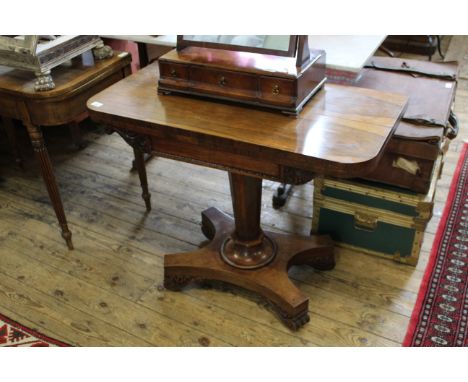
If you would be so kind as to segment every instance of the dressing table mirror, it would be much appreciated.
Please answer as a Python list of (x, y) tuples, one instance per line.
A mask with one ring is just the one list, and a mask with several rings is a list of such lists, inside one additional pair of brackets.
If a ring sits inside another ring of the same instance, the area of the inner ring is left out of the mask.
[(294, 57), (298, 36), (284, 35), (179, 35), (177, 41), (177, 46), (179, 50), (185, 47), (193, 46), (238, 51), (250, 52), (268, 54), (280, 56), (285, 56)]

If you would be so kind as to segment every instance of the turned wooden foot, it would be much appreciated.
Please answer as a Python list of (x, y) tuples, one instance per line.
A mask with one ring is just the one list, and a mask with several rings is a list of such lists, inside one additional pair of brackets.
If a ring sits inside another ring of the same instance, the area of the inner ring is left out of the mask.
[(194, 281), (214, 280), (224, 282), (238, 286), (259, 294), (269, 302), (281, 321), (292, 330), (297, 330), (309, 321), (308, 306), (308, 299), (291, 281), (288, 276), (288, 270), (291, 265), (307, 264), (319, 269), (331, 269), (334, 265), (333, 244), (329, 236), (316, 236), (306, 237), (281, 234), (265, 231), (263, 236), (275, 244), (276, 250), (275, 254), (268, 264), (254, 269), (244, 269), (231, 265), (222, 256), (221, 249), (226, 240), (231, 238), (235, 225), (233, 218), (214, 208), (210, 208), (202, 213), (202, 231), (211, 241), (208, 245), (194, 252), (188, 253), (166, 255), (164, 259), (164, 284), (167, 289), (177, 291)]
[(67, 245), (68, 249), (72, 250), (74, 249), (72, 241), (72, 234), (68, 228), (67, 224), (65, 223), (66, 224), (61, 225), (62, 233), (62, 237), (65, 241)]

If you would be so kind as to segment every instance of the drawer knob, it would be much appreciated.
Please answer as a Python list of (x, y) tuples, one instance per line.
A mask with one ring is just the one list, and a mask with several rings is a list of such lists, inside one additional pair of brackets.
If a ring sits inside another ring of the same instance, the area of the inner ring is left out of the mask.
[(221, 77), (220, 77), (219, 81), (219, 85), (223, 87), (224, 86), (227, 84), (227, 81), (225, 77), (223, 76)]
[(177, 77), (177, 73), (175, 69), (171, 69), (170, 74), (172, 77)]
[(273, 88), (272, 92), (274, 95), (278, 95), (280, 92), (279, 86), (278, 85), (274, 85)]

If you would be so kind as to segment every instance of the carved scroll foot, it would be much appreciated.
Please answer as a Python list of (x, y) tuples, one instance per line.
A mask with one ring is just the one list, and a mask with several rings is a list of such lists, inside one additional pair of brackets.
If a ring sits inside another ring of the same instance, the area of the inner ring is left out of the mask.
[(55, 84), (51, 75), (51, 71), (49, 69), (49, 71), (42, 73), (39, 72), (35, 73), (36, 77), (36, 80), (34, 86), (35, 91), (46, 91), (51, 90), (55, 88)]
[(233, 223), (232, 219), (224, 213), (219, 210), (215, 208), (209, 208), (200, 214), (202, 218), (201, 224), (201, 228), (203, 233), (207, 239), (212, 240), (218, 232), (218, 231), (222, 230), (226, 232), (230, 231), (233, 227)]
[(165, 288), (172, 291), (179, 291), (191, 283), (196, 281), (197, 280), (193, 277), (177, 275), (171, 275), (170, 273), (166, 272), (164, 276), (164, 288)]
[(113, 56), (113, 52), (112, 48), (106, 45), (104, 45), (103, 41), (100, 41), (97, 46), (93, 49), (93, 54), (96, 60), (101, 60), (107, 58), (109, 58)]
[(279, 318), (283, 323), (287, 327), (292, 331), (296, 331), (306, 324), (310, 321), (310, 317), (308, 313), (308, 308), (294, 315), (292, 315), (273, 304), (272, 305), (273, 309), (277, 314)]

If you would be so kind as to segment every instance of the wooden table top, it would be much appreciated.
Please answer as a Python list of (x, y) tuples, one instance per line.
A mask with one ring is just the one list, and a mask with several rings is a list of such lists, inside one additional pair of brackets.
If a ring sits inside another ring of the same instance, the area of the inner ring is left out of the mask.
[(271, 154), (262, 158), (263, 151), (273, 152), (278, 160), (287, 160), (289, 164), (300, 160), (302, 169), (306, 164), (308, 169), (324, 175), (355, 176), (360, 172), (365, 172), (375, 167), (386, 143), (391, 136), (406, 106), (407, 98), (401, 95), (367, 89), (328, 84), (307, 104), (297, 118), (270, 111), (191, 97), (157, 94), (158, 64), (154, 63), (97, 94), (88, 101), (88, 108), (104, 122), (125, 121), (126, 125), (150, 127), (149, 131), (163, 127), (185, 132), (202, 137), (216, 137), (224, 141), (240, 145), (247, 144), (250, 149), (258, 148), (258, 160), (271, 158)]
[(89, 51), (77, 57), (52, 69), (52, 76), (56, 85), (54, 89), (42, 92), (38, 92), (34, 90), (34, 83), (36, 78), (33, 72), (11, 68), (12, 67), (0, 66), (0, 93), (6, 93), (16, 96), (33, 99), (40, 99), (57, 98), (79, 89), (85, 84), (89, 86), (107, 76), (109, 72), (115, 71), (117, 67), (123, 67), (127, 65), (131, 62), (131, 55), (126, 52), (114, 52), (114, 56), (110, 58), (102, 60), (94, 60), (92, 52)]

